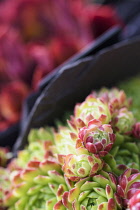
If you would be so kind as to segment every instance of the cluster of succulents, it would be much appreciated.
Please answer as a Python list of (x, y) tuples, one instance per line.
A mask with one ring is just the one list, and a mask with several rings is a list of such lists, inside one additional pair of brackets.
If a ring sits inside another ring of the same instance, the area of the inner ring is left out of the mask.
[(0, 131), (4, 130), (8, 127), (19, 121), (23, 102), (27, 95), (36, 90), (41, 79), (70, 57), (76, 53), (108, 29), (115, 25), (121, 24), (115, 10), (108, 6), (100, 6), (90, 1), (84, 0), (79, 0), (75, 1), (71, 0), (12, 0), (6, 0), (4, 1), (0, 1), (0, 97), (4, 100), (0, 100)]
[[(83, 102), (76, 105), (73, 114), (64, 126), (60, 125), (56, 128), (48, 128), (32, 129), (28, 137), (28, 144), (25, 149), (19, 152), (17, 158), (13, 159), (6, 169), (1, 170), (1, 182), (6, 186), (1, 188), (0, 195), (2, 209), (6, 208), (10, 210), (101, 210), (140, 210), (140, 124), (134, 116), (131, 110), (131, 105), (132, 101), (126, 97), (124, 91), (117, 89), (103, 89), (98, 92), (92, 92)], [(6, 176), (9, 170), (10, 176)]]

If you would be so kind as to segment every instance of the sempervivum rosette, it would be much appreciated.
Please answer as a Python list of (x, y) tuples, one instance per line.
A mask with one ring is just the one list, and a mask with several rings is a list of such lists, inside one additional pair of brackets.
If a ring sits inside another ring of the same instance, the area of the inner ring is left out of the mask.
[(107, 173), (103, 171), (101, 171), (99, 175), (95, 175), (94, 177), (89, 177), (81, 179), (79, 182), (75, 183), (74, 188), (71, 189), (63, 194), (62, 199), (63, 205), (67, 208), (65, 209), (76, 210), (114, 210), (121, 209), (121, 200), (117, 194), (116, 193), (117, 180), (115, 176), (111, 173)]
[(114, 142), (115, 142), (115, 136), (113, 133), (113, 129), (112, 131), (111, 125), (107, 124), (102, 124), (101, 121), (97, 120), (94, 119), (89, 122), (87, 127), (84, 127), (80, 129), (79, 133), (79, 137), (82, 141), (83, 144), (89, 152), (95, 154), (99, 154), (100, 156), (104, 156), (110, 151), (112, 147)]
[(112, 122), (113, 123), (111, 123), (114, 129), (114, 131), (116, 131), (123, 134), (130, 132), (131, 134), (135, 121), (133, 114), (133, 113), (126, 108), (122, 108), (116, 112), (115, 115), (117, 116), (113, 117)]
[(74, 131), (74, 132), (70, 129), (66, 127), (62, 126), (59, 126), (59, 128), (58, 132), (55, 132), (54, 135), (55, 146), (54, 151), (55, 152), (59, 154), (67, 155), (70, 154), (76, 154), (76, 144), (78, 137), (78, 133)]
[(110, 90), (106, 88), (102, 88), (97, 94), (97, 92), (93, 92), (93, 96), (94, 94), (97, 98), (97, 96), (101, 98), (106, 101), (109, 105), (109, 107), (112, 114), (114, 111), (122, 108), (125, 107), (129, 108), (131, 104), (131, 99), (128, 99), (124, 91), (122, 90), (118, 90), (120, 89), (114, 88), (110, 89)]
[(114, 172), (116, 173), (120, 173), (119, 171), (129, 168), (137, 169), (140, 170), (140, 151), (137, 142), (133, 141), (129, 141), (133, 139), (125, 137), (123, 143), (119, 146), (114, 147), (111, 152), (113, 155), (116, 161), (117, 167)]
[(93, 96), (94, 95), (99, 97), (108, 104), (109, 109), (111, 113), (111, 125), (113, 126), (113, 130), (118, 132), (120, 133), (124, 133), (131, 132), (135, 121), (133, 114), (129, 109), (132, 102), (131, 99), (127, 98), (127, 97), (123, 90), (120, 90), (116, 88), (112, 88), (111, 90), (105, 88), (101, 89), (98, 93), (93, 92)]
[(98, 155), (93, 155), (95, 154), (90, 155), (90, 154), (86, 149), (81, 147), (76, 150), (77, 155), (72, 154), (66, 155), (58, 155), (58, 158), (61, 164), (63, 164), (63, 166), (62, 168), (67, 178), (73, 181), (77, 181), (81, 179), (80, 178), (88, 177), (95, 175), (98, 171), (102, 169), (103, 165), (103, 161), (100, 159)]
[(122, 204), (123, 208), (127, 208), (129, 204), (129, 200), (133, 197), (134, 193), (136, 193), (140, 188), (140, 172), (135, 172), (135, 171), (131, 169), (127, 169), (119, 178), (118, 180), (119, 180), (117, 187), (117, 192), (119, 196), (120, 196), (122, 200)]
[(72, 127), (77, 128), (75, 127), (80, 127), (80, 128), (88, 124), (89, 121), (93, 119), (97, 119), (101, 121), (103, 123), (109, 123), (111, 119), (111, 116), (110, 111), (108, 105), (105, 100), (100, 99), (102, 98), (98, 98), (94, 97), (91, 93), (85, 100), (85, 101), (80, 104), (75, 105), (74, 116), (72, 116), (70, 121), (68, 122), (70, 123)]
[(62, 166), (62, 168), (67, 178), (73, 181), (77, 181), (81, 178), (85, 177), (92, 176), (98, 171), (102, 169), (103, 165), (103, 161), (100, 158), (98, 154), (92, 154), (82, 145), (81, 141), (78, 137), (78, 133), (77, 132), (73, 132), (69, 129), (66, 127), (59, 127), (59, 132), (55, 133), (55, 145), (53, 151), (56, 152), (58, 159), (59, 162)]
[(35, 142), (37, 140), (41, 140), (43, 141), (48, 140), (53, 142), (54, 137), (53, 136), (53, 132), (52, 128), (48, 127), (44, 127), (46, 128), (33, 129), (31, 130), (28, 137), (28, 141), (31, 142)]
[(129, 200), (128, 204), (129, 210), (139, 210), (140, 208), (140, 188), (137, 192), (136, 190), (136, 194), (135, 192), (134, 194), (130, 200)]
[(133, 130), (130, 134), (128, 131), (127, 135), (125, 134), (119, 134), (117, 131), (116, 135), (116, 139), (112, 148), (109, 154), (113, 156), (115, 161), (116, 161), (116, 165), (114, 169), (113, 167), (113, 172), (119, 175), (124, 172), (127, 168), (131, 168), (140, 170), (140, 144), (139, 139), (134, 138), (134, 137)]
[(18, 158), (16, 160), (18, 166), (23, 168), (27, 165), (29, 161), (33, 160), (37, 160), (40, 161), (44, 158), (46, 158), (51, 155), (53, 156), (53, 155), (50, 148), (52, 146), (52, 142), (50, 141), (46, 141), (38, 140), (34, 142), (31, 142), (25, 149), (18, 152)]
[(14, 172), (13, 173), (11, 180), (11, 190), (5, 197), (5, 205), (11, 209), (14, 210), (33, 210), (37, 209), (41, 210), (52, 210), (54, 205), (60, 200), (61, 200), (63, 193), (68, 190), (65, 180), (62, 173), (60, 165), (54, 160), (45, 160), (42, 162), (36, 161), (32, 161), (28, 163), (28, 165), (25, 169)]
[(19, 167), (25, 167), (29, 161), (33, 160), (37, 160), (41, 161), (44, 158), (46, 158), (52, 153), (50, 148), (53, 144), (53, 134), (51, 128), (44, 128), (46, 129), (41, 128), (39, 129), (32, 129), (30, 133), (29, 134), (28, 139), (29, 145), (26, 146), (25, 149), (18, 152), (18, 157), (16, 160)]

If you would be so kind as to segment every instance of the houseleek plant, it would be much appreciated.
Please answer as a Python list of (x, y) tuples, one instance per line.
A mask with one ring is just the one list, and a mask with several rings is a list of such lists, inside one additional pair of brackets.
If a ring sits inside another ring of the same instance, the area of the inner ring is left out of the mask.
[[(128, 98), (125, 92), (116, 88), (110, 89), (103, 88), (99, 91), (93, 92), (81, 103), (76, 104), (73, 113), (64, 125), (59, 124), (57, 128), (50, 128), (32, 129), (28, 137), (28, 144), (25, 149), (19, 152), (16, 158), (9, 163), (5, 169), (1, 170), (1, 191), (0, 198), (2, 209), (6, 208), (9, 210), (122, 210), (126, 209), (131, 210), (140, 210), (140, 128), (139, 115), (137, 118), (138, 106), (132, 105), (132, 99)], [(10, 176), (6, 175), (10, 172)]]

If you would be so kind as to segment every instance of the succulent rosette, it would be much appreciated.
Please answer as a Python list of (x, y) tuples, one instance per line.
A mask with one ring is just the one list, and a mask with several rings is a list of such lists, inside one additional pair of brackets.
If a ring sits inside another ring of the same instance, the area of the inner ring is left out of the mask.
[(53, 144), (54, 136), (53, 138), (53, 133), (51, 128), (47, 127), (48, 128), (32, 129), (29, 134), (28, 139), (29, 144), (27, 145), (25, 149), (18, 152), (18, 156), (16, 160), (18, 166), (23, 168), (27, 165), (29, 161), (33, 160), (37, 160), (40, 161), (44, 159), (42, 158), (48, 158), (49, 156), (53, 156), (52, 152), (51, 147)]
[(58, 132), (55, 132), (54, 135), (55, 147), (54, 152), (60, 154), (65, 155), (72, 154), (76, 154), (76, 144), (78, 137), (78, 133), (74, 131), (74, 133), (71, 129), (67, 128), (69, 127), (59, 126)]
[(40, 161), (44, 158), (47, 158), (49, 156), (53, 156), (53, 155), (51, 151), (51, 146), (53, 145), (51, 141), (43, 141), (39, 140), (35, 142), (31, 142), (26, 149), (19, 151), (18, 154), (17, 163), (19, 166), (20, 167), (24, 168), (30, 160), (36, 160)]
[(140, 208), (140, 189), (135, 192), (137, 193), (134, 193), (134, 194), (130, 200), (129, 200), (128, 204), (129, 210), (139, 210)]
[(125, 143), (121, 145), (122, 146), (116, 148), (116, 153), (114, 158), (115, 158), (117, 166), (118, 164), (118, 169), (121, 168), (119, 169), (123, 168), (121, 169), (126, 168), (131, 168), (140, 170), (140, 151), (138, 145), (134, 142), (123, 142)]
[(135, 119), (132, 112), (129, 110), (132, 103), (132, 100), (126, 96), (125, 92), (116, 88), (112, 88), (111, 90), (104, 88), (97, 93), (98, 92), (93, 92), (93, 94), (95, 97), (99, 97), (107, 103), (109, 107), (111, 114), (111, 124), (115, 132), (123, 133), (132, 132), (132, 129), (135, 122)]
[(97, 93), (98, 92), (93, 92), (93, 96), (94, 94), (97, 98), (97, 96), (101, 98), (106, 101), (109, 105), (111, 113), (112, 113), (116, 110), (120, 109), (124, 107), (129, 108), (131, 104), (131, 99), (127, 97), (124, 91), (122, 90), (120, 90), (116, 88), (109, 89), (105, 88), (103, 88)]
[(31, 130), (28, 136), (28, 142), (35, 142), (37, 140), (45, 141), (48, 140), (53, 142), (54, 141), (54, 137), (53, 130), (51, 127), (44, 127), (46, 128), (33, 129)]
[(116, 131), (122, 134), (132, 133), (133, 127), (135, 123), (135, 119), (133, 113), (126, 108), (122, 108), (119, 110), (118, 111), (115, 115), (117, 116), (113, 117), (113, 118), (111, 123), (114, 130), (115, 131)]
[[(112, 171), (118, 175), (119, 175), (124, 172), (127, 168), (130, 168), (140, 170), (140, 144), (138, 139), (136, 139), (131, 135), (124, 135), (117, 133), (116, 134), (116, 139), (114, 144), (111, 150), (110, 149), (110, 154), (106, 155), (109, 156), (104, 158), (105, 163), (108, 163), (110, 166), (110, 162), (112, 163), (111, 165)], [(115, 167), (112, 166), (114, 165)], [(110, 159), (109, 157), (110, 155)], [(113, 160), (114, 158), (114, 162)]]
[(105, 171), (100, 171), (100, 174), (95, 176), (91, 177), (84, 178), (79, 181), (75, 183), (74, 188), (71, 189), (63, 194), (62, 198), (62, 202), (66, 209), (75, 210), (81, 210), (79, 209), (86, 210), (108, 210), (106, 209), (114, 210), (121, 209), (121, 200), (117, 194), (116, 192), (117, 184), (117, 180), (115, 176), (111, 173), (103, 172)]
[(100, 98), (98, 98), (94, 97), (91, 93), (85, 100), (85, 101), (80, 104), (75, 105), (74, 114), (69, 122), (70, 125), (74, 128), (79, 128), (83, 127), (88, 124), (89, 121), (94, 119), (98, 119), (99, 120), (104, 124), (109, 123), (111, 119), (111, 114), (108, 105), (105, 101)]
[(77, 181), (81, 179), (79, 178), (82, 178), (95, 175), (98, 171), (102, 169), (103, 165), (103, 161), (100, 159), (98, 155), (93, 155), (95, 154), (90, 155), (90, 153), (84, 148), (78, 148), (76, 151), (77, 154), (76, 155), (72, 154), (66, 155), (58, 155), (58, 160), (59, 160), (61, 164), (63, 164), (62, 168), (67, 178), (73, 181)]
[(127, 169), (123, 174), (119, 176), (118, 181), (117, 190), (117, 194), (121, 197), (122, 201), (122, 206), (123, 208), (127, 208), (129, 204), (129, 199), (130, 201), (132, 197), (133, 199), (133, 195), (140, 189), (140, 172), (135, 172), (135, 171), (131, 169)]
[(112, 130), (111, 125), (107, 124), (102, 124), (101, 121), (97, 120), (94, 119), (94, 120), (89, 121), (88, 126), (81, 128), (79, 132), (79, 137), (82, 141), (86, 149), (91, 153), (95, 154), (99, 154), (100, 156), (104, 156), (110, 151), (112, 147), (114, 142), (115, 142), (115, 135)]
[(25, 169), (13, 172), (12, 171), (11, 178), (11, 188), (10, 192), (6, 194), (4, 201), (6, 206), (11, 209), (14, 210), (23, 210), (28, 209), (32, 210), (37, 209), (48, 210), (52, 210), (54, 205), (59, 201), (60, 201), (64, 192), (68, 190), (62, 171), (60, 166), (55, 159), (50, 161), (51, 160), (45, 160), (41, 162), (37, 161), (30, 161)]

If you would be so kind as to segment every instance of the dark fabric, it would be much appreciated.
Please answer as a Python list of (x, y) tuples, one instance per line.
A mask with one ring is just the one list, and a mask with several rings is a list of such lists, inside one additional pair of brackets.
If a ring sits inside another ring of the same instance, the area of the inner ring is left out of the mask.
[(114, 1), (115, 0), (111, 1), (111, 5), (112, 5), (117, 9), (118, 13), (122, 19), (123, 19), (126, 24), (128, 24), (133, 18), (134, 20), (136, 15), (137, 17), (137, 14), (140, 14), (140, 0), (128, 0)]
[(116, 9), (119, 15), (124, 22), (124, 24), (125, 26), (120, 35), (120, 41), (123, 40), (125, 40), (133, 38), (137, 36), (140, 36), (140, 0), (128, 0), (114, 1), (115, 0), (111, 1), (112, 4)]
[(0, 146), (3, 147), (7, 147), (12, 148), (12, 147), (16, 140), (19, 134), (20, 130), (20, 123), (18, 123), (14, 125), (7, 129), (6, 131), (0, 132)]
[(136, 15), (132, 17), (129, 21), (124, 29), (121, 34), (120, 40), (125, 40), (130, 39), (134, 37), (140, 36), (140, 2), (139, 4), (139, 12), (135, 14)]
[[(113, 86), (118, 82), (139, 72), (140, 60), (140, 39), (136, 40), (127, 42), (125, 41), (119, 44), (114, 45), (103, 50), (93, 56), (82, 59), (72, 64), (68, 65), (61, 69), (53, 81), (46, 87), (38, 98), (31, 112), (25, 127), (17, 141), (14, 148), (15, 154), (19, 149), (23, 149), (27, 142), (27, 137), (29, 132), (31, 128), (36, 128), (47, 125), (52, 125), (57, 117), (58, 118), (61, 119), (65, 112), (74, 107), (75, 103), (83, 100), (91, 91), (93, 89), (99, 88), (103, 86), (107, 86), (109, 87)], [(133, 65), (133, 71), (131, 70)]]
[(94, 55), (102, 49), (103, 49), (116, 43), (119, 41), (119, 37), (121, 32), (121, 28), (119, 27), (115, 27), (111, 29), (103, 34), (103, 35), (96, 39), (96, 41), (92, 41), (94, 42), (88, 45), (90, 46), (84, 47), (86, 48), (81, 51), (83, 52), (78, 53), (72, 57), (63, 64), (57, 68), (40, 82), (39, 87), (40, 90), (43, 90), (49, 82), (53, 79), (54, 79), (57, 74), (58, 71), (68, 64), (70, 64), (74, 62), (79, 60), (80, 59), (85, 58), (85, 57)]

